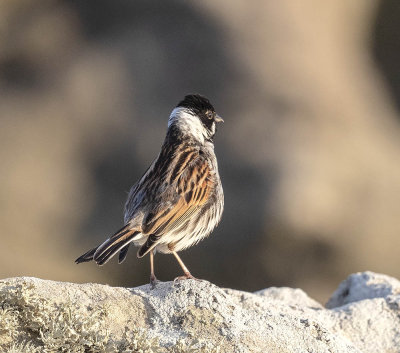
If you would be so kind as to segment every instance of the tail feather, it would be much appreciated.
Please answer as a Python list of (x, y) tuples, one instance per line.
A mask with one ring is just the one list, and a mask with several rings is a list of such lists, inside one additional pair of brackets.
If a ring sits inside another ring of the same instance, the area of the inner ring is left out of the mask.
[(133, 231), (129, 233), (122, 236), (118, 239), (111, 241), (111, 239), (106, 242), (108, 242), (107, 246), (103, 249), (98, 248), (94, 255), (94, 260), (99, 266), (104, 264), (119, 251), (130, 243), (139, 232)]
[(111, 247), (115, 242), (119, 240), (125, 235), (130, 232), (133, 232), (133, 229), (129, 229), (129, 225), (126, 225), (119, 230), (113, 235), (101, 244), (98, 247), (95, 254), (94, 259), (102, 253), (108, 249), (108, 247)]
[(140, 258), (144, 256), (154, 249), (154, 247), (158, 244), (160, 237), (160, 236), (155, 234), (151, 234), (147, 239), (145, 243), (141, 247), (138, 251), (137, 253), (137, 257)]
[(97, 247), (95, 247), (79, 257), (79, 258), (76, 259), (75, 262), (77, 264), (84, 262), (87, 262), (93, 260), (93, 257), (97, 249)]
[(127, 255), (127, 253), (129, 249), (130, 244), (129, 242), (126, 246), (121, 249), (119, 256), (118, 263), (121, 264), (125, 259)]
[(90, 250), (75, 260), (76, 264), (93, 260), (99, 265), (103, 265), (121, 249), (121, 253), (119, 257), (119, 263), (121, 263), (125, 258), (129, 247), (129, 243), (134, 240), (136, 235), (140, 234), (140, 232), (134, 229), (131, 229), (129, 224), (123, 227), (107, 240), (97, 247)]

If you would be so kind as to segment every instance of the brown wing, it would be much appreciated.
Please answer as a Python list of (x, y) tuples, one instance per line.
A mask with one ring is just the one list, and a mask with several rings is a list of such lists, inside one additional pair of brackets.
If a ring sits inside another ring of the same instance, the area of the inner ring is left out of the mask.
[(180, 166), (179, 171), (170, 182), (172, 189), (173, 201), (169, 200), (159, 207), (155, 213), (150, 213), (146, 218), (143, 227), (143, 232), (150, 235), (147, 241), (139, 251), (138, 256), (143, 256), (152, 249), (162, 236), (164, 234), (178, 228), (204, 204), (207, 202), (214, 187), (212, 171), (206, 158), (197, 152), (190, 159), (186, 159), (185, 164)]

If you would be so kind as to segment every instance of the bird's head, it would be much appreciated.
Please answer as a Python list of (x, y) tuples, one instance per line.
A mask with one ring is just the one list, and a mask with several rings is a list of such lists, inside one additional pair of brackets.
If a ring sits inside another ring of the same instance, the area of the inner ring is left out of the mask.
[(189, 134), (199, 141), (203, 143), (206, 141), (212, 141), (216, 131), (216, 124), (224, 121), (216, 112), (214, 108), (208, 99), (198, 94), (193, 94), (191, 95), (186, 95), (183, 100), (179, 102), (175, 109), (173, 110), (169, 119), (168, 126), (174, 125), (185, 134)]

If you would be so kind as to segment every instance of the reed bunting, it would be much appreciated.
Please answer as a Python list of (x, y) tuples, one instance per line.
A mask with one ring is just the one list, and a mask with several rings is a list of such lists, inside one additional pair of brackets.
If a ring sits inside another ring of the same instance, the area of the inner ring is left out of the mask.
[(137, 255), (139, 259), (149, 253), (151, 270), (150, 281), (153, 286), (156, 281), (154, 270), (154, 256), (156, 252), (173, 254), (182, 268), (185, 275), (177, 278), (194, 278), (176, 253), (195, 244), (210, 234), (218, 224), (222, 216), (224, 205), (224, 195), (219, 175), (213, 140), (217, 124), (224, 120), (218, 115), (208, 99), (200, 95), (187, 95), (176, 107), (169, 116), (167, 133), (160, 153), (137, 183), (131, 188), (125, 207), (124, 219), (125, 225), (113, 235), (101, 244), (82, 255), (74, 262), (79, 263), (93, 260), (99, 265), (103, 265), (119, 251), (119, 264), (125, 259), (131, 243), (139, 247)]

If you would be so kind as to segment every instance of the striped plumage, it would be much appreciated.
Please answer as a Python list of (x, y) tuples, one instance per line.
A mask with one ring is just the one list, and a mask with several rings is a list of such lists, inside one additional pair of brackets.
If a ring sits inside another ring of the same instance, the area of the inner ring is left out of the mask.
[(125, 206), (124, 227), (99, 246), (89, 251), (76, 260), (77, 263), (93, 260), (101, 266), (119, 251), (119, 263), (124, 260), (131, 243), (139, 247), (138, 258), (150, 253), (151, 265), (151, 281), (155, 281), (153, 266), (153, 256), (156, 252), (173, 253), (184, 270), (186, 279), (192, 277), (176, 252), (192, 246), (211, 233), (221, 219), (224, 203), (223, 191), (218, 172), (217, 161), (214, 152), (213, 138), (216, 130), (216, 123), (222, 121), (208, 100), (200, 95), (188, 95), (173, 111), (169, 119), (167, 134), (159, 155), (140, 179), (131, 189)]

